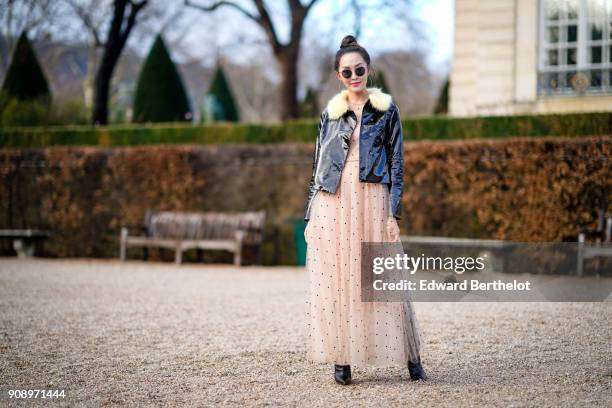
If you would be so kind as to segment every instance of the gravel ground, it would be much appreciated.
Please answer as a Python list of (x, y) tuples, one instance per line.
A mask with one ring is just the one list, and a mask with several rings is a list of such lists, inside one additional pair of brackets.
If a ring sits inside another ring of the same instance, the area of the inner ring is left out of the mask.
[(414, 403), (424, 406), (534, 406), (575, 407), (612, 406), (612, 303), (414, 303), (424, 339), (423, 362), (430, 381), (411, 382), (406, 368), (353, 367), (354, 385), (341, 387), (334, 382), (331, 365), (309, 363), (305, 358), (304, 304), (307, 278), (304, 268), (235, 267), (228, 265), (181, 265), (138, 261), (64, 260), (2, 258), (0, 262), (0, 382), (4, 393), (9, 388), (66, 388), (68, 398), (51, 406), (214, 406), (218, 405), (279, 406), (408, 406)]

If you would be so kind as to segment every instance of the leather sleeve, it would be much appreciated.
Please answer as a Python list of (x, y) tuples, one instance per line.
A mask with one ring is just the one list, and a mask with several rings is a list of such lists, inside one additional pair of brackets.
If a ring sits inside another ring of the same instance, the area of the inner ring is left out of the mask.
[(401, 219), (402, 207), (401, 203), (403, 192), (404, 151), (402, 126), (399, 109), (394, 102), (388, 123), (389, 127), (388, 129), (389, 133), (388, 142), (389, 160), (391, 185), (390, 190), (390, 214), (398, 220)]
[(315, 192), (315, 182), (314, 184), (315, 175), (319, 159), (320, 147), (320, 136), (323, 125), (325, 119), (325, 115), (326, 111), (325, 110), (320, 114), (320, 119), (317, 130), (317, 134), (315, 144), (315, 148), (313, 156), (312, 174), (310, 179), (308, 195), (305, 205), (304, 216), (304, 221), (308, 222), (310, 217), (310, 208), (311, 202)]

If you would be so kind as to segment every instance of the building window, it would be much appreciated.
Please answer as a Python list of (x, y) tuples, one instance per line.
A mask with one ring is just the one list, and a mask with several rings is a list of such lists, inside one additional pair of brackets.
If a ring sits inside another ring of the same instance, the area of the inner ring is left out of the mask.
[(546, 95), (612, 94), (612, 0), (540, 0), (538, 87), (538, 95)]

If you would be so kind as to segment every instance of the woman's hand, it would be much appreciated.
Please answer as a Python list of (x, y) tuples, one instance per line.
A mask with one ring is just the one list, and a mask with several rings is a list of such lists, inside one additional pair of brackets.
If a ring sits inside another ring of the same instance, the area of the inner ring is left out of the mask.
[(387, 235), (389, 239), (391, 242), (395, 242), (399, 240), (400, 232), (399, 225), (398, 227), (397, 221), (393, 216), (389, 216), (387, 219), (387, 223), (386, 227), (387, 231)]

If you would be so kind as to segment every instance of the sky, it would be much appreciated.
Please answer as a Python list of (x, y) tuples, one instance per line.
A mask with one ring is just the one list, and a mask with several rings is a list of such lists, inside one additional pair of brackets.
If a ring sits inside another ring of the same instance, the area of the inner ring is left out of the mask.
[(454, 0), (430, 0), (421, 12), (421, 16), (431, 25), (434, 42), (435, 46), (432, 50), (429, 62), (432, 67), (438, 66), (441, 64), (450, 64), (453, 52), (454, 32)]
[[(129, 46), (144, 58), (148, 53), (157, 34), (161, 29), (175, 61), (181, 63), (195, 60), (206, 66), (213, 66), (217, 59), (217, 53), (226, 54), (233, 62), (248, 65), (250, 61), (262, 53), (262, 47), (269, 51), (269, 44), (262, 28), (234, 8), (223, 6), (211, 13), (205, 13), (192, 7), (186, 7), (183, 0), (152, 0), (146, 11), (151, 15), (138, 25), (129, 38)], [(393, 7), (382, 11), (379, 0), (359, 0), (359, 4), (363, 6), (361, 19), (362, 25), (358, 40), (375, 59), (377, 54), (387, 51), (408, 50), (419, 46), (426, 51), (428, 65), (433, 70), (444, 75), (449, 68), (452, 55), (454, 24), (454, 0), (393, 0)], [(303, 31), (302, 45), (315, 44), (318, 49), (327, 47), (332, 55), (338, 48), (342, 38), (348, 34), (354, 34), (355, 14), (351, 7), (352, 0), (319, 0), (308, 15)], [(265, 5), (276, 27), (278, 36), (283, 44), (288, 40), (290, 18), (287, 0), (266, 0)], [(52, 29), (52, 34), (65, 41), (89, 41), (88, 33), (78, 18), (73, 15), (67, 20)], [(110, 22), (111, 0), (77, 0), (77, 4), (87, 5), (100, 4), (103, 11), (92, 10), (92, 17), (103, 24)], [(412, 20), (400, 17), (407, 12), (415, 13), (421, 20), (422, 31), (427, 34), (429, 42), (417, 41), (410, 34)], [(233, 0), (253, 14), (258, 14), (252, 0)], [(211, 4), (213, 0), (189, 0), (194, 3)], [(74, 14), (71, 8), (66, 8), (67, 15)], [(413, 8), (406, 7), (406, 2), (413, 2)], [(101, 25), (100, 30), (104, 33), (108, 29)]]
[[(242, 35), (246, 38), (244, 42), (260, 40), (265, 43), (266, 39), (261, 29), (253, 22), (234, 9), (223, 7), (215, 11), (214, 17), (203, 20), (201, 11), (190, 9), (184, 16), (190, 30), (184, 35), (181, 48), (190, 51), (176, 56), (178, 61), (193, 58), (200, 59), (207, 65), (215, 60), (213, 48), (217, 47), (228, 50), (227, 44), (234, 44), (231, 48), (234, 61), (247, 62), (258, 47), (240, 47), (241, 40), (236, 40), (241, 36), (233, 28), (240, 26)], [(420, 3), (418, 14), (425, 24), (431, 43), (427, 48), (428, 56), (428, 65), (434, 70), (447, 71), (452, 57), (454, 22), (454, 0), (414, 0)], [(410, 39), (406, 22), (390, 13), (383, 13), (373, 10), (364, 15), (364, 22), (359, 41), (373, 55), (379, 52), (401, 49), (409, 49), (415, 45)], [(331, 37), (327, 35), (324, 40), (336, 51), (343, 36), (350, 33), (353, 26), (354, 15), (348, 14), (339, 19), (334, 17), (350, 0), (321, 0), (311, 11), (304, 28), (304, 33), (331, 33)], [(266, 5), (278, 30), (278, 35), (283, 43), (288, 37), (288, 21), (286, 1), (275, 1), (267, 0)]]

